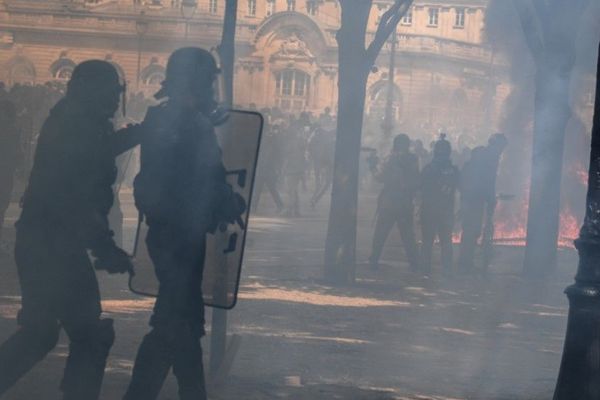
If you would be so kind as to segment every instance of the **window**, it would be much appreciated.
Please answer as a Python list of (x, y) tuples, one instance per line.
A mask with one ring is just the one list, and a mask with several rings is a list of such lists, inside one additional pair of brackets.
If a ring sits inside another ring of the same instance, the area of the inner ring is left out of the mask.
[[(384, 121), (388, 105), (389, 81), (385, 80), (375, 84), (369, 96), (367, 104), (367, 112), (370, 118), (375, 121)], [(402, 114), (402, 109), (403, 95), (401, 89), (394, 83), (392, 95), (392, 115), (395, 122), (399, 121)]]
[(299, 70), (288, 69), (278, 73), (276, 76), (276, 95), (278, 98), (277, 104), (283, 109), (292, 109), (299, 110), (303, 109), (307, 106), (310, 87), (310, 79), (309, 75)]
[(256, 16), (256, 0), (248, 0), (248, 15), (251, 16)]
[(313, 16), (317, 15), (318, 11), (318, 5), (316, 0), (307, 0), (306, 3), (306, 7), (307, 13)]
[(212, 14), (216, 14), (218, 9), (218, 0), (209, 0), (209, 12)]
[(9, 82), (12, 86), (17, 83), (24, 84), (34, 84), (36, 75), (34, 70), (31, 64), (23, 62), (19, 62), (12, 66), (9, 72)]
[(164, 81), (165, 77), (164, 73), (156, 71), (157, 72), (152, 72), (148, 74), (148, 76), (144, 78), (144, 84), (152, 86), (160, 86), (160, 84)]
[(296, 9), (296, 0), (287, 0), (287, 10), (290, 11), (295, 11)]
[(456, 12), (455, 17), (455, 22), (454, 27), (457, 28), (464, 28), (465, 26), (465, 9), (463, 8), (456, 8), (455, 11)]
[(275, 0), (267, 0), (266, 7), (266, 16), (268, 17), (274, 14), (276, 10), (275, 7)]
[(413, 19), (413, 12), (412, 8), (408, 10), (404, 16), (401, 21), (401, 24), (404, 25), (412, 25)]
[(69, 65), (65, 66), (63, 66), (57, 69), (54, 75), (54, 78), (61, 81), (68, 81), (71, 77), (73, 71), (73, 67)]
[(437, 27), (439, 22), (439, 9), (437, 8), (429, 8), (429, 17), (428, 26)]

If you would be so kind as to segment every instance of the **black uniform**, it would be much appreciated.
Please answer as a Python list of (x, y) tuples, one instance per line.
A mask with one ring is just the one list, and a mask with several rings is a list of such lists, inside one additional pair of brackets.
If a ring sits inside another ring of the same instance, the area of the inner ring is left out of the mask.
[(204, 306), (202, 292), (202, 279), (204, 264), (206, 234), (214, 231), (220, 222), (229, 222), (239, 215), (227, 214), (234, 208), (236, 197), (226, 180), (220, 149), (211, 122), (200, 113), (195, 114), (172, 105), (168, 102), (150, 109), (144, 122), (146, 129), (141, 146), (141, 170), (134, 183), (136, 206), (144, 213), (149, 230), (146, 241), (160, 286), (150, 324), (153, 329), (144, 338), (137, 355), (131, 383), (124, 399), (152, 400), (156, 398), (171, 367), (178, 381), (180, 398), (199, 400), (206, 398), (200, 339), (204, 334)]
[(452, 234), (454, 222), (455, 196), (459, 181), (458, 169), (448, 160), (439, 160), (435, 159), (424, 168), (421, 175), (421, 189), (422, 197), (420, 215), (422, 230), (422, 265), (425, 270), (431, 270), (432, 247), (436, 236), (440, 239), (441, 250), (441, 260), (445, 271), (449, 271), (453, 264)]
[(480, 147), (473, 150), (471, 159), (464, 167), (464, 178), (461, 184), (461, 203), (463, 211), (463, 231), (461, 243), (461, 252), (459, 263), (465, 269), (470, 270), (474, 265), (474, 253), (478, 239), (482, 234), (482, 259), (481, 272), (486, 273), (491, 261), (494, 229), (494, 215), (497, 201), (496, 190), (496, 183), (500, 161), (503, 152), (508, 144), (506, 137), (501, 133), (497, 133), (491, 136), (486, 147)]
[(20, 330), (0, 346), (0, 395), (4, 392), (48, 353), (57, 343), (60, 323), (70, 338), (69, 354), (61, 386), (65, 399), (96, 399), (99, 395), (106, 359), (114, 338), (112, 320), (101, 320), (100, 296), (96, 276), (87, 253), (90, 249), (95, 256), (102, 257), (116, 248), (108, 225), (107, 216), (113, 200), (112, 187), (116, 174), (115, 155), (135, 142), (135, 130), (124, 136), (118, 136), (107, 119), (99, 120), (77, 102), (64, 98), (53, 108), (41, 131), (28, 187), (24, 196), (22, 213), (16, 225), (15, 258), (19, 275), (22, 297), (22, 308), (18, 316)]
[(394, 225), (397, 224), (400, 232), (408, 262), (415, 269), (418, 265), (418, 253), (414, 230), (414, 201), (419, 179), (419, 170), (418, 159), (414, 154), (393, 152), (385, 163), (381, 173), (376, 177), (383, 182), (384, 186), (378, 198), (377, 218), (372, 247), (370, 262), (373, 266), (377, 265), (386, 240)]
[(495, 203), (495, 176), (492, 180), (490, 174), (490, 164), (486, 158), (486, 148), (479, 147), (473, 150), (471, 158), (465, 165), (462, 172), (461, 177), (460, 189), (461, 193), (461, 208), (462, 230), (459, 259), (459, 268), (468, 271), (474, 269), (474, 258), (478, 240), (482, 233), (482, 229), (486, 208)]

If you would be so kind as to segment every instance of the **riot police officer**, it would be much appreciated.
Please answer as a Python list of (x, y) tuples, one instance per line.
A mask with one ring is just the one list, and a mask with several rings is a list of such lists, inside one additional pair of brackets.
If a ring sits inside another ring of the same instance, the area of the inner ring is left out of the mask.
[(375, 178), (384, 184), (378, 199), (377, 217), (372, 246), (372, 251), (369, 260), (372, 267), (376, 268), (386, 240), (393, 226), (397, 224), (403, 243), (406, 256), (412, 269), (418, 268), (418, 253), (414, 230), (414, 200), (416, 191), (418, 187), (419, 173), (418, 159), (410, 150), (410, 138), (405, 134), (400, 134), (394, 138), (392, 151), (381, 170), (374, 171)]
[(471, 157), (464, 166), (461, 175), (460, 187), (461, 199), (460, 213), (462, 225), (462, 229), (458, 267), (463, 272), (471, 272), (474, 267), (474, 258), (478, 240), (482, 233), (482, 228), (486, 206), (486, 203), (495, 202), (495, 195), (493, 187), (491, 186), (486, 172), (488, 165), (486, 158), (486, 149), (482, 146), (478, 146), (472, 150)]
[(452, 150), (449, 142), (442, 136), (433, 146), (433, 160), (423, 168), (421, 175), (421, 198), (420, 219), (422, 230), (422, 268), (428, 272), (431, 268), (432, 251), (435, 238), (437, 236), (441, 246), (441, 259), (444, 273), (451, 272), (453, 259), (452, 236), (454, 221), (455, 198), (459, 180), (458, 169), (452, 164), (451, 157)]
[(171, 367), (178, 382), (180, 399), (206, 400), (206, 393), (200, 339), (204, 334), (204, 308), (202, 288), (206, 235), (222, 223), (230, 223), (237, 219), (245, 209), (245, 203), (226, 181), (221, 153), (210, 117), (216, 107), (212, 87), (219, 71), (212, 55), (201, 48), (187, 47), (176, 50), (168, 59), (165, 82), (155, 97), (166, 100), (158, 106), (150, 108), (144, 122), (144, 138), (141, 144), (141, 169), (133, 184), (136, 206), (145, 215), (148, 228), (146, 243), (159, 283), (158, 296), (150, 322), (151, 330), (144, 338), (138, 351), (131, 381), (124, 400), (155, 400)]
[(506, 137), (499, 132), (491, 136), (486, 147), (478, 147), (472, 151), (471, 158), (465, 165), (461, 179), (461, 198), (462, 232), (459, 261), (459, 267), (468, 272), (475, 267), (474, 258), (478, 239), (483, 234), (482, 241), (483, 259), (481, 272), (485, 273), (491, 260), (493, 232), (493, 218), (497, 202), (496, 189), (496, 184), (498, 169), (502, 154), (508, 144)]
[(101, 311), (100, 296), (97, 280), (87, 252), (91, 251), (96, 260), (95, 268), (122, 273), (131, 269), (130, 257), (115, 245), (108, 224), (107, 215), (113, 201), (112, 185), (115, 179), (115, 155), (136, 144), (140, 132), (133, 128), (121, 135), (115, 134), (111, 121), (124, 88), (114, 67), (105, 61), (91, 60), (79, 64), (74, 70), (64, 98), (57, 103), (42, 127), (27, 190), (24, 196), (21, 215), (16, 225), (15, 259), (18, 270), (22, 296), (22, 307), (18, 316), (19, 330), (0, 346), (0, 396), (49, 352), (57, 343), (60, 325), (64, 328), (70, 340), (69, 353), (61, 386), (65, 400), (98, 399), (108, 352), (115, 338), (111, 319), (100, 319)]

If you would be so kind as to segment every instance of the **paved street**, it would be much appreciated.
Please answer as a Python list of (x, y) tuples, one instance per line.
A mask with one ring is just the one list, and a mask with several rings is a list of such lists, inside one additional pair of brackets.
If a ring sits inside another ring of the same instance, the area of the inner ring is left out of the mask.
[[(560, 251), (560, 271), (546, 282), (527, 282), (519, 276), (522, 248), (500, 247), (488, 278), (465, 276), (443, 277), (437, 270), (428, 278), (411, 273), (403, 261), (397, 234), (390, 237), (381, 268), (373, 272), (364, 264), (359, 265), (357, 283), (350, 287), (330, 287), (321, 282), (323, 242), (325, 238), (327, 205), (320, 208), (295, 219), (258, 215), (252, 219), (238, 307), (229, 313), (230, 333), (240, 335), (242, 342), (226, 385), (212, 389), (212, 399), (353, 399), (415, 399), (534, 400), (551, 398), (559, 366), (566, 322), (567, 302), (562, 290), (571, 282), (578, 258), (572, 250)], [(125, 277), (100, 273), (106, 315), (116, 320), (117, 338), (109, 362), (102, 399), (119, 399), (124, 392), (137, 346), (146, 331), (152, 300), (129, 294)], [(6, 400), (59, 399), (58, 386), (66, 353), (64, 336), (59, 347), (5, 396)], [(0, 341), (9, 336), (16, 326), (15, 316), (19, 306), (18, 288), (13, 264), (6, 259), (0, 267)], [(367, 260), (372, 230), (372, 199), (360, 200), (367, 205), (361, 208), (359, 235), (359, 260)], [(126, 235), (131, 238), (135, 213), (128, 198), (124, 198)], [(176, 399), (177, 388), (170, 377), (160, 399)], [(13, 204), (10, 217), (17, 215)], [(209, 337), (203, 342), (208, 349)]]

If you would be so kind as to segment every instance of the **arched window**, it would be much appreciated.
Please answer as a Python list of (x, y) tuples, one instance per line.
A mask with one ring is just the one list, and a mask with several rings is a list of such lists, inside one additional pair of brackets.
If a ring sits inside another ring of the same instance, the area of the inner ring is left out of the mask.
[(53, 63), (50, 67), (50, 72), (53, 78), (58, 81), (63, 81), (65, 82), (69, 80), (75, 67), (75, 62), (65, 56), (61, 56), (60, 58)]
[(285, 110), (301, 110), (308, 106), (308, 102), (310, 87), (310, 76), (302, 71), (293, 69), (286, 69), (276, 74), (276, 94), (278, 106)]
[(150, 74), (149, 74), (147, 78), (144, 80), (144, 84), (154, 86), (158, 86), (164, 81), (165, 77), (164, 73), (160, 72), (155, 72)]
[(29, 60), (23, 58), (21, 59), (15, 60), (9, 68), (9, 85), (20, 84), (35, 84), (36, 74), (35, 68)]
[[(389, 84), (388, 80), (380, 81), (374, 85), (370, 91), (368, 107), (368, 113), (370, 117), (376, 120), (383, 120), (385, 116), (388, 98)], [(394, 84), (392, 107), (392, 114), (397, 122), (401, 117), (403, 99), (402, 92), (398, 86)]]
[(59, 80), (64, 81), (68, 81), (71, 77), (73, 71), (73, 67), (62, 67), (57, 71), (55, 76), (53, 77)]
[(157, 59), (153, 58), (150, 64), (141, 71), (141, 79), (144, 85), (155, 87), (159, 86), (164, 81), (165, 77), (165, 68), (159, 64)]

